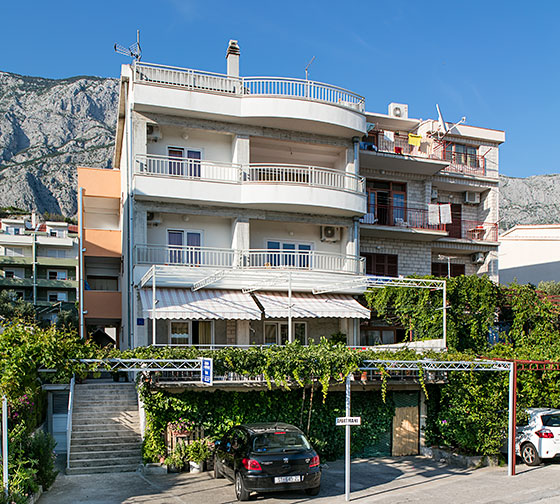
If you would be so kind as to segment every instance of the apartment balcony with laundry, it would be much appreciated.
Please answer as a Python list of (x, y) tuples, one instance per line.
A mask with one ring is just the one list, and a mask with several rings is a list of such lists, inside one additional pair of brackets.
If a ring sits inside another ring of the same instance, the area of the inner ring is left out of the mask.
[(282, 77), (244, 77), (239, 74), (240, 49), (236, 41), (230, 41), (227, 53), (227, 73), (223, 74), (193, 69), (142, 62), (123, 67), (122, 75), (134, 83), (135, 110), (149, 112), (164, 111), (168, 113), (182, 115), (186, 113), (209, 119), (251, 124), (261, 126), (351, 137), (365, 132), (365, 100), (362, 96), (337, 86), (311, 80)]

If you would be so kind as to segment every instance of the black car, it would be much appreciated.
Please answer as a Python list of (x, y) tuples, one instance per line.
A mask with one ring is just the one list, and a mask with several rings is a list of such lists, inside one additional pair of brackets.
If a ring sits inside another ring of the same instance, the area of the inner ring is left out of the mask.
[(234, 482), (237, 500), (247, 501), (251, 492), (270, 492), (286, 490), (305, 490), (308, 495), (317, 495), (320, 489), (321, 475), (320, 458), (301, 430), (294, 426), (283, 423), (261, 423), (257, 424), (240, 425), (233, 428), (220, 440), (215, 442), (214, 469), (214, 478), (226, 477)]

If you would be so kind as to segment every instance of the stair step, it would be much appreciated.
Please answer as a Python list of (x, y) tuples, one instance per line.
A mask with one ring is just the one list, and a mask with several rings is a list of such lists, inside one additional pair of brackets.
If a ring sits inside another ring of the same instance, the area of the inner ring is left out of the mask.
[(142, 442), (137, 440), (133, 440), (128, 442), (117, 441), (112, 443), (102, 439), (96, 438), (94, 442), (89, 442), (92, 440), (85, 440), (88, 442), (83, 442), (80, 440), (76, 440), (72, 439), (71, 444), (71, 454), (82, 452), (86, 452), (90, 453), (97, 452), (112, 451), (141, 450)]
[[(72, 440), (80, 440), (82, 441), (100, 439), (114, 438), (118, 441), (119, 440), (127, 441), (130, 439), (137, 439), (140, 435), (140, 429), (131, 429), (127, 427), (120, 427), (107, 428), (107, 426), (99, 426), (101, 427), (91, 429), (73, 428), (72, 435)], [(110, 441), (102, 441), (106, 443)]]
[(82, 415), (111, 417), (121, 415), (138, 415), (138, 407), (126, 406), (101, 408), (103, 407), (90, 407), (82, 406), (84, 407), (74, 408), (73, 411), (73, 418), (78, 418)]
[(71, 459), (70, 468), (84, 467), (114, 466), (123, 465), (137, 465), (141, 463), (141, 456), (137, 455), (132, 456), (127, 456), (108, 458), (93, 459), (89, 458), (75, 459)]
[(121, 460), (129, 458), (134, 458), (141, 459), (141, 447), (135, 447), (137, 448), (123, 450), (97, 451), (90, 450), (86, 451), (75, 451), (71, 449), (71, 454), (70, 458), (72, 466), (72, 461), (86, 461), (103, 460), (109, 462), (115, 459)]
[(104, 466), (88, 467), (73, 467), (66, 469), (66, 474), (70, 475), (93, 474), (105, 473), (122, 472), (135, 472), (141, 463), (124, 464)]

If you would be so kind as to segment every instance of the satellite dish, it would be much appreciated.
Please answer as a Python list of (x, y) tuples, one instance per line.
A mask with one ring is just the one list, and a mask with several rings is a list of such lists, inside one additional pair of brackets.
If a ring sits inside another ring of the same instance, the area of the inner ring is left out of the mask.
[(436, 107), (438, 115), (438, 124), (439, 126), (438, 131), (443, 135), (447, 134), (448, 132), (447, 126), (443, 118), (440, 108), (438, 104), (436, 104)]
[(114, 51), (120, 54), (131, 57), (136, 61), (141, 61), (141, 48), (140, 43), (139, 30), (137, 30), (137, 41), (133, 44), (128, 47), (125, 47), (119, 44), (115, 43), (114, 46)]

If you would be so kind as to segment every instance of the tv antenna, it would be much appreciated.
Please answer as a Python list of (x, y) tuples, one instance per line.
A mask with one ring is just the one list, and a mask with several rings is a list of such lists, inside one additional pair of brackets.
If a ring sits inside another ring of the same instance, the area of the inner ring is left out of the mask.
[(141, 61), (141, 51), (139, 30), (137, 30), (137, 41), (133, 44), (128, 47), (125, 47), (119, 44), (115, 43), (114, 45), (114, 49), (116, 53), (131, 57), (137, 61)]
[(311, 60), (309, 62), (305, 68), (305, 79), (308, 80), (308, 72), (309, 68), (315, 59), (315, 56), (313, 56)]
[(448, 133), (458, 125), (466, 122), (466, 117), (464, 116), (457, 122), (450, 127), (449, 128), (447, 124), (444, 120), (440, 108), (438, 104), (436, 104), (436, 108), (438, 115), (438, 131), (437, 131), (439, 139), (443, 139)]

